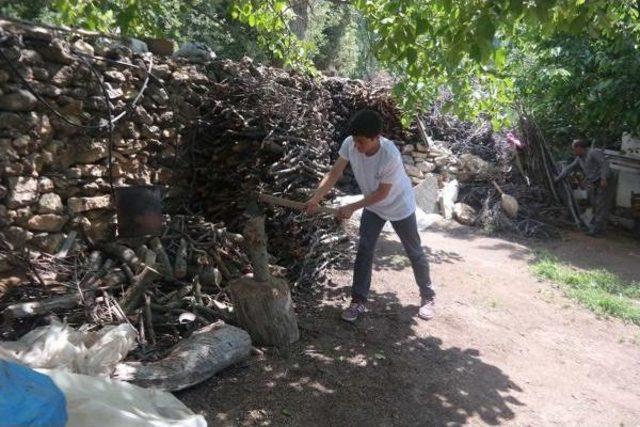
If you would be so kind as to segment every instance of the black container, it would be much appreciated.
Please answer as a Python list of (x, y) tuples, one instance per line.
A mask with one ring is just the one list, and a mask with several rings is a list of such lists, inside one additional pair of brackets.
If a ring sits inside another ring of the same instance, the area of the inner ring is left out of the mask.
[(162, 187), (158, 186), (137, 185), (139, 186), (119, 187), (115, 187), (115, 194), (118, 228), (118, 237), (127, 238), (131, 238), (147, 236), (157, 236), (162, 234), (163, 223), (162, 216)]

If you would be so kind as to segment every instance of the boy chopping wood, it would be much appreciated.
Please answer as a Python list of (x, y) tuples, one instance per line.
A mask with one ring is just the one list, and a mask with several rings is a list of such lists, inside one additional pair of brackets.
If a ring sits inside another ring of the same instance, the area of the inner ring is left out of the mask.
[(344, 140), (339, 151), (339, 157), (328, 174), (324, 177), (315, 193), (306, 203), (307, 213), (313, 213), (317, 210), (322, 199), (334, 186), (341, 176), (346, 166), (350, 164), (358, 184), (364, 196), (360, 201), (343, 206), (338, 210), (338, 218), (349, 219), (356, 210), (363, 208), (359, 232), (359, 243), (355, 262), (351, 295), (352, 299), (350, 306), (342, 313), (342, 319), (353, 323), (365, 310), (365, 306), (371, 283), (373, 256), (377, 240), (385, 223), (389, 220), (398, 235), (411, 262), (416, 282), (420, 290), (421, 302), (418, 317), (428, 320), (434, 317), (434, 301), (435, 294), (432, 288), (428, 261), (422, 248), (415, 215), (416, 204), (411, 182), (404, 169), (401, 154), (393, 142), (381, 136), (382, 119), (376, 112), (369, 110), (362, 110), (353, 117), (350, 124), (350, 136)]

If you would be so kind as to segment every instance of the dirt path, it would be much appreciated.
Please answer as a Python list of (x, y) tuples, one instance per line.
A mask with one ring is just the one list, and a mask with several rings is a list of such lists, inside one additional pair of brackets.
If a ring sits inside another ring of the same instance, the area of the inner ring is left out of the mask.
[[(257, 357), (204, 384), (178, 395), (193, 409), (205, 414), (211, 425), (382, 426), (479, 425), (640, 426), (640, 329), (614, 320), (601, 319), (562, 296), (551, 284), (538, 282), (528, 270), (532, 252), (527, 247), (504, 240), (484, 237), (464, 227), (425, 232), (422, 243), (429, 246), (434, 279), (438, 285), (438, 318), (428, 323), (416, 318), (418, 295), (410, 268), (394, 235), (387, 235), (379, 244), (372, 299), (367, 317), (353, 326), (337, 320), (350, 280), (350, 271), (336, 271), (332, 286), (319, 295), (305, 297), (298, 307), (303, 339), (286, 354)], [(592, 256), (599, 263), (608, 256), (620, 275), (640, 277), (640, 249), (637, 243), (616, 243), (573, 236), (568, 242), (555, 242), (548, 247), (556, 254), (585, 267)]]

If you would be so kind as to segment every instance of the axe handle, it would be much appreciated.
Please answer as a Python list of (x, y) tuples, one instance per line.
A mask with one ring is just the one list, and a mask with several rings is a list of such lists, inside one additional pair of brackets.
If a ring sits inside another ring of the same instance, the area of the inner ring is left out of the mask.
[(503, 191), (498, 185), (494, 179), (492, 182), (492, 183), (494, 186), (498, 191), (501, 195), (505, 195), (505, 193)]
[[(290, 200), (266, 194), (260, 193), (258, 196), (259, 201), (269, 204), (274, 205), (281, 206), (298, 210), (304, 210), (306, 204)], [(337, 215), (338, 209), (334, 208), (324, 207), (320, 206), (317, 211), (319, 213), (324, 213), (333, 215)]]

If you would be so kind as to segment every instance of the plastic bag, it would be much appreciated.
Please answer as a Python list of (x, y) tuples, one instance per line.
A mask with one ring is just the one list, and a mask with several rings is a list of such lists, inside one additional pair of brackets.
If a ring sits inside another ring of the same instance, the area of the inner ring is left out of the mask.
[(141, 427), (145, 426), (164, 427), (206, 427), (207, 423), (203, 416), (197, 415), (170, 393), (155, 389), (145, 389), (126, 382), (104, 378), (93, 377), (56, 370), (42, 369), (38, 371), (48, 375), (63, 392), (67, 401), (68, 427), (81, 426), (120, 427)]
[(11, 426), (36, 427), (65, 427), (67, 420), (66, 403), (64, 394), (49, 377), (22, 365), (0, 359), (0, 427)]
[(76, 330), (64, 323), (55, 320), (52, 324), (34, 329), (15, 342), (0, 342), (0, 358), (17, 361), (33, 368), (53, 368), (95, 376), (109, 376), (119, 362), (125, 358), (129, 351), (136, 346), (136, 330), (127, 324), (109, 325), (96, 332), (85, 332)]

